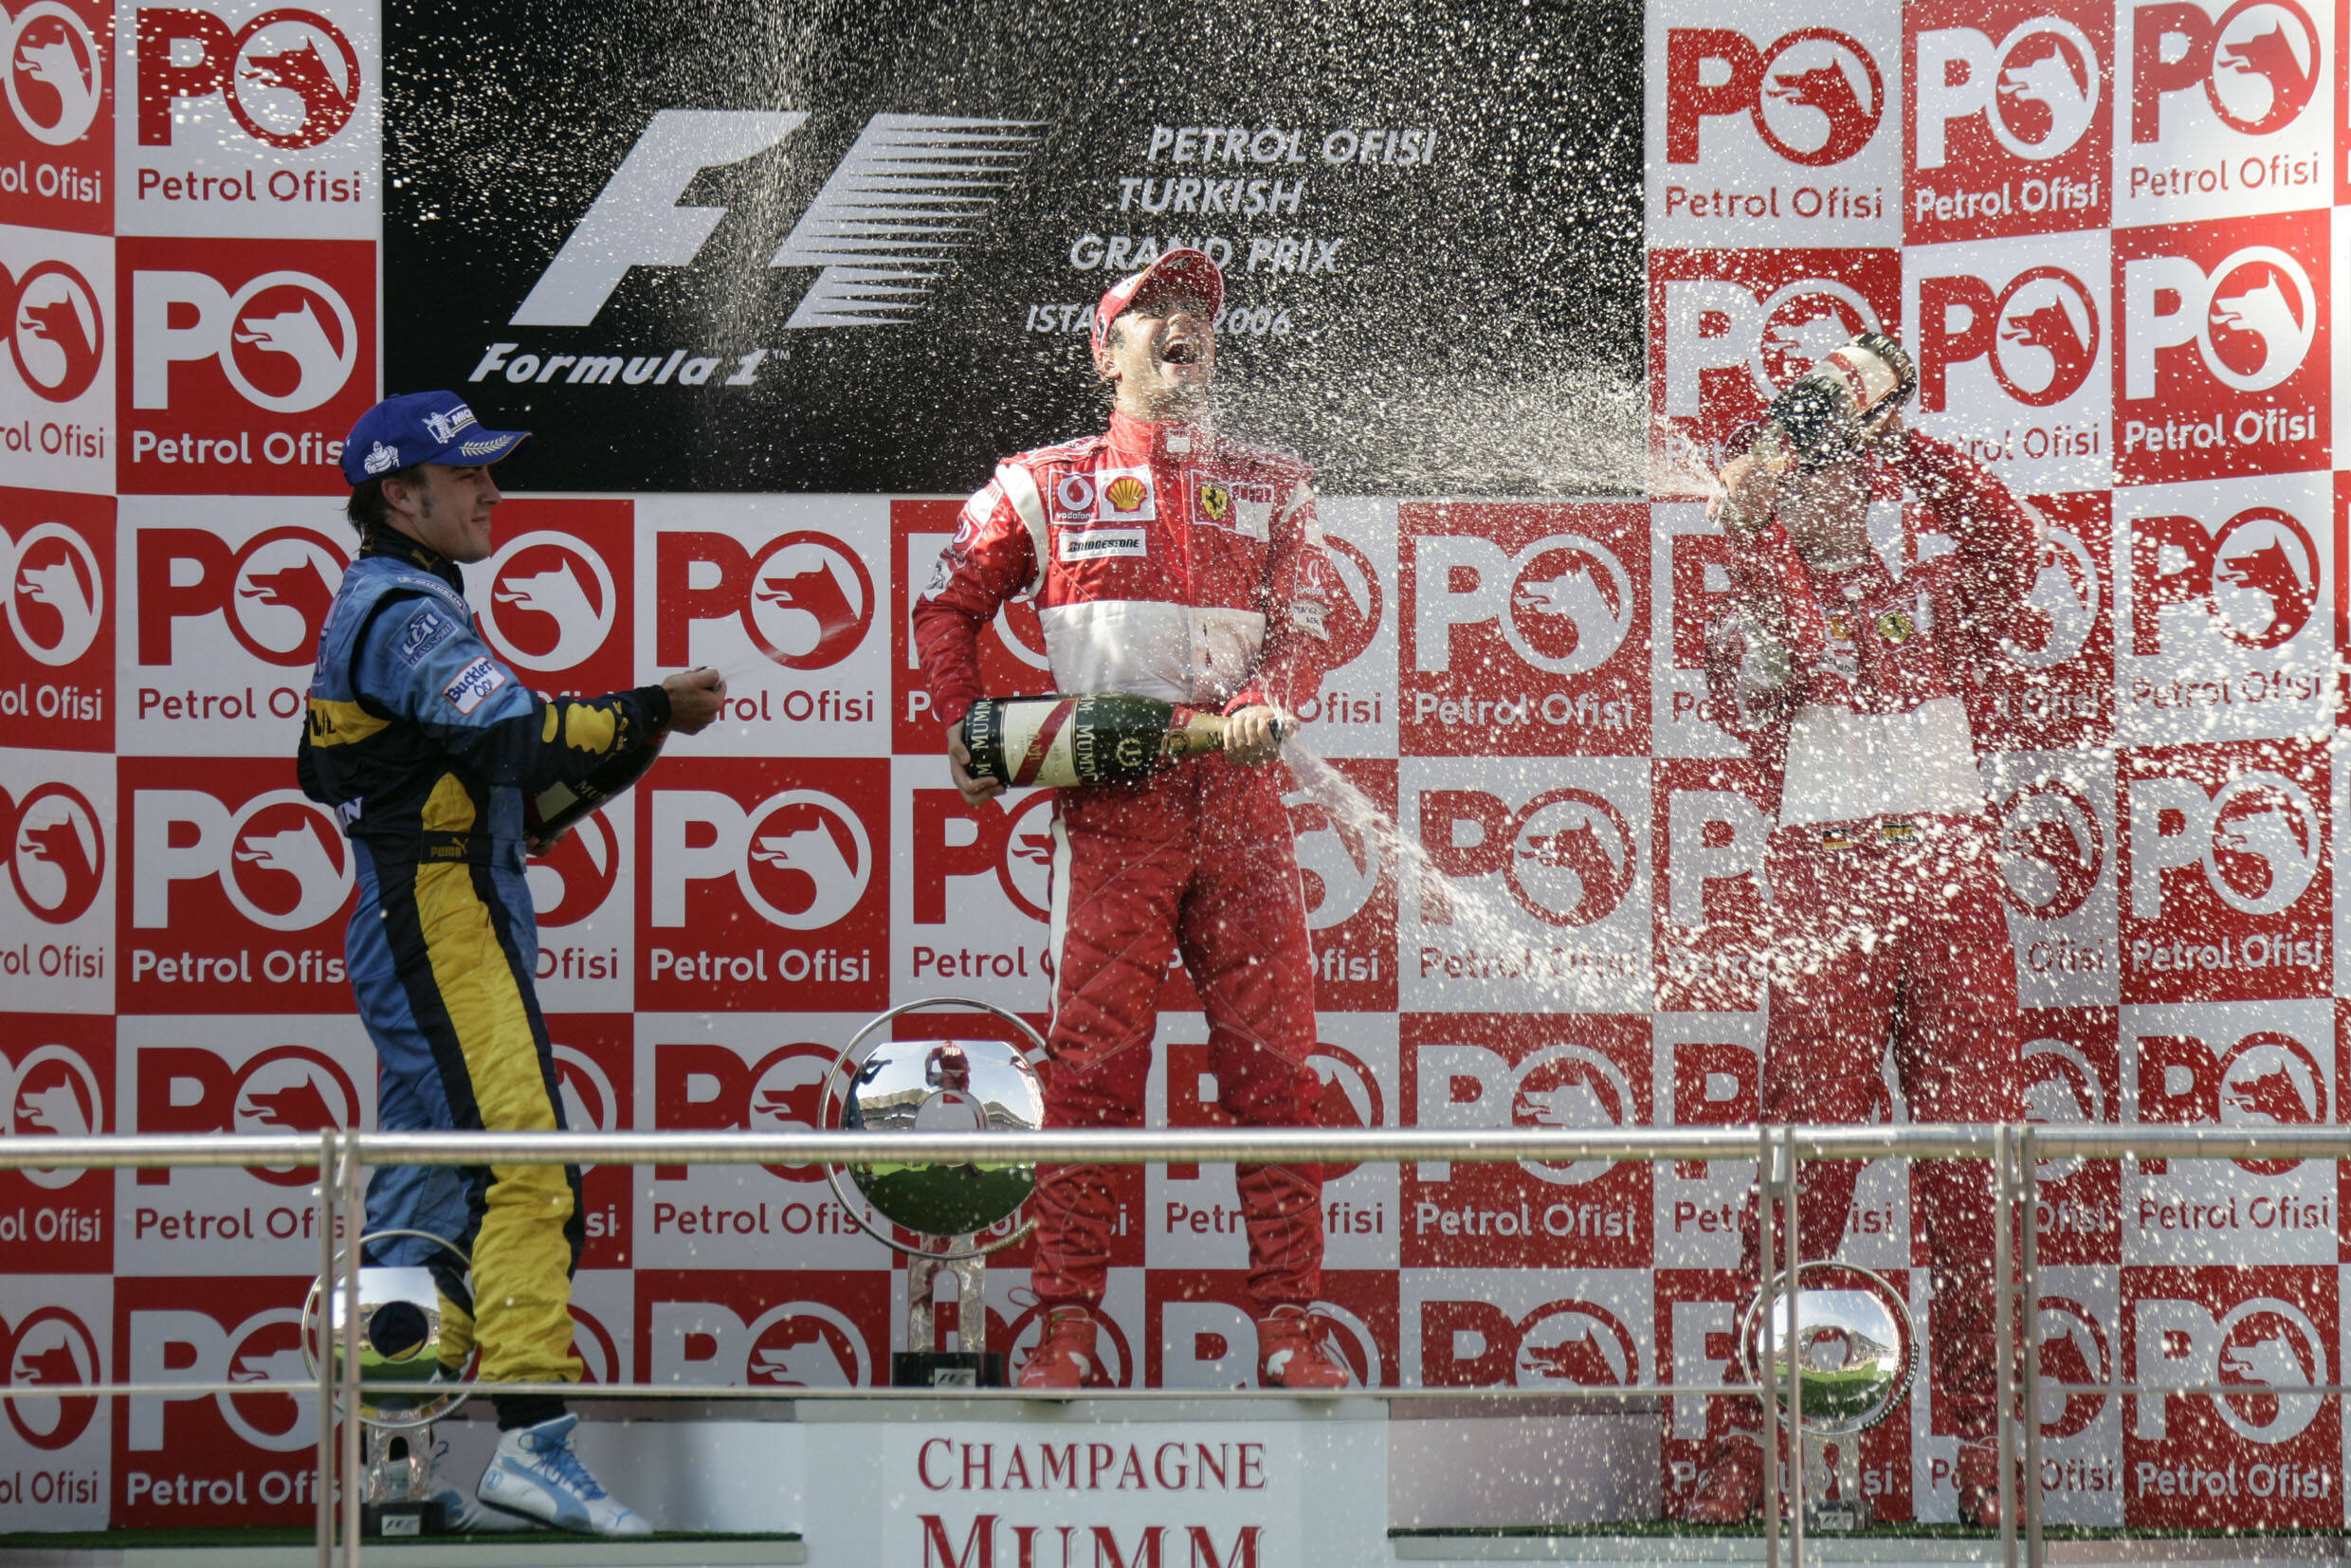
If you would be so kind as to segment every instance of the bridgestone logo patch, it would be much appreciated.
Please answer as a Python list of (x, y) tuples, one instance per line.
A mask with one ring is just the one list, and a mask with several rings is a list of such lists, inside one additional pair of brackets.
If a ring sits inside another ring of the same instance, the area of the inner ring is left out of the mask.
[(1063, 528), (1058, 535), (1058, 558), (1064, 564), (1079, 563), (1101, 558), (1121, 557), (1142, 558), (1147, 556), (1146, 531), (1140, 528), (1093, 527), (1089, 528)]

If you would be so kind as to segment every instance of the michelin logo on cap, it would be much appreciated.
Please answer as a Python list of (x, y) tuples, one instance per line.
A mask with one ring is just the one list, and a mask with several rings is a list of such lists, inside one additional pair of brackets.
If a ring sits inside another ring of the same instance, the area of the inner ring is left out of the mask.
[(468, 405), (460, 404), (453, 409), (440, 411), (428, 411), (423, 416), (423, 422), (436, 442), (446, 447), (454, 441), (457, 431), (477, 422)]
[(371, 476), (378, 475), (400, 467), (397, 448), (377, 441), (364, 460), (364, 471)]

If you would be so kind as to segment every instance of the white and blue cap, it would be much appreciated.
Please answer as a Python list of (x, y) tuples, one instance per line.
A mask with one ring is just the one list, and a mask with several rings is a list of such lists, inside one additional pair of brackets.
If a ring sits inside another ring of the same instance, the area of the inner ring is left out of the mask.
[(358, 419), (346, 441), (340, 459), (343, 475), (353, 486), (415, 464), (430, 463), (460, 466), (491, 464), (521, 450), (532, 441), (530, 431), (490, 430), (481, 426), (467, 404), (452, 392), (437, 391), (393, 396), (377, 403)]

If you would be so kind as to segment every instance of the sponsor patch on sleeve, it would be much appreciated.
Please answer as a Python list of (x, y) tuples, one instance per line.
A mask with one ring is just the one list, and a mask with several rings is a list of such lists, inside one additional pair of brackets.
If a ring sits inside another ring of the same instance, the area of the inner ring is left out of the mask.
[(1264, 541), (1268, 539), (1275, 501), (1274, 487), (1261, 483), (1232, 485), (1234, 505), (1233, 529), (1239, 536)]
[(1139, 527), (1096, 526), (1084, 528), (1065, 527), (1057, 532), (1058, 558), (1063, 564), (1074, 564), (1098, 559), (1121, 557), (1142, 558), (1147, 556), (1146, 531)]
[(1328, 640), (1326, 622), (1326, 606), (1318, 599), (1299, 598), (1290, 603), (1290, 619), (1293, 626), (1320, 639)]
[(470, 716), (489, 696), (508, 683), (506, 673), (490, 657), (483, 656), (472, 661), (444, 687), (443, 696), (461, 715)]
[(396, 655), (403, 664), (412, 667), (455, 632), (455, 624), (450, 618), (428, 607), (412, 616), (404, 629)]

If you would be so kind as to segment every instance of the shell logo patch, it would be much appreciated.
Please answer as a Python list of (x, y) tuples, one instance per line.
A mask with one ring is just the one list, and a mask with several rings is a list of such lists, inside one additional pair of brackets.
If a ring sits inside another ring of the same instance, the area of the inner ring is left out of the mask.
[(1199, 483), (1196, 492), (1198, 509), (1212, 522), (1223, 523), (1231, 510), (1232, 495), (1230, 489), (1223, 483), (1204, 480)]
[(1131, 513), (1139, 508), (1148, 497), (1148, 490), (1143, 481), (1132, 474), (1125, 474), (1112, 481), (1103, 491), (1104, 497), (1115, 510), (1121, 513)]

